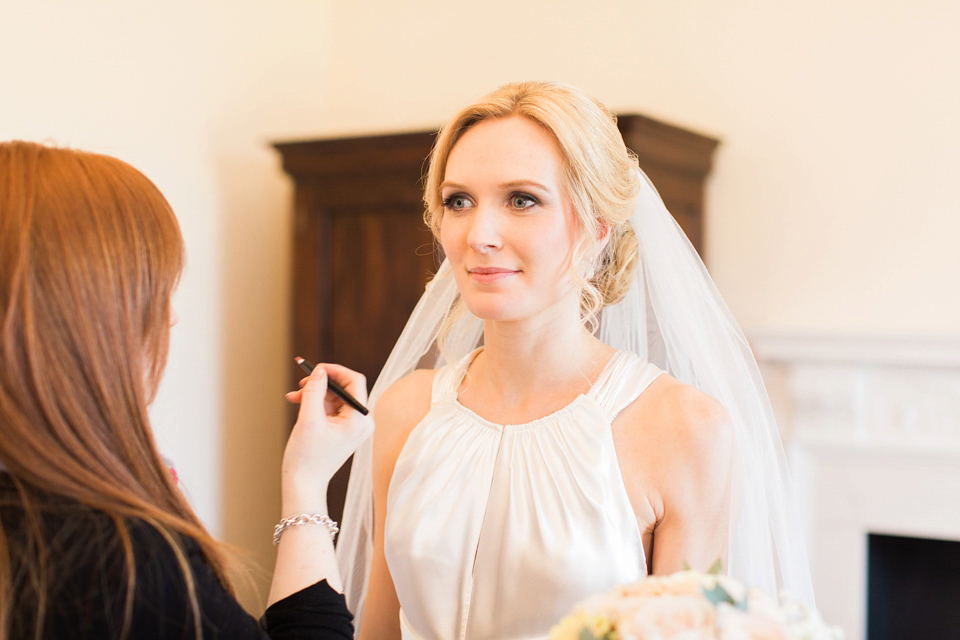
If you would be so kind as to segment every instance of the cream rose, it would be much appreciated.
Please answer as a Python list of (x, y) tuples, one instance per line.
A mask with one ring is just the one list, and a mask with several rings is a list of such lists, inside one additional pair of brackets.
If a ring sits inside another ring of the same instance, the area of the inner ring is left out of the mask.
[(687, 595), (676, 595), (649, 599), (643, 606), (621, 620), (618, 629), (622, 640), (712, 640), (714, 635), (716, 612), (713, 606), (702, 597)]

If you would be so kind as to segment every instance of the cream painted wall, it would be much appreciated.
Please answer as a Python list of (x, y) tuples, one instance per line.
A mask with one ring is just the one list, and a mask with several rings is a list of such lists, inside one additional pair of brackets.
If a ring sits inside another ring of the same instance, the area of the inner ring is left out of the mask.
[(709, 191), (708, 262), (720, 288), (747, 331), (960, 336), (960, 299), (955, 282), (960, 272), (960, 118), (960, 47), (955, 36), (960, 4), (936, 0), (785, 4), (742, 0), (653, 2), (649, 1), (489, 0), (485, 2), (333, 0), (310, 2), (17, 2), (0, 0), (0, 138), (36, 139), (115, 154), (143, 170), (164, 190), (181, 219), (190, 259), (176, 302), (181, 317), (154, 417), (161, 446), (176, 462), (185, 486), (205, 523), (270, 567), (269, 530), (277, 516), (278, 468), (285, 418), (282, 394), (288, 373), (289, 185), (268, 142), (340, 134), (397, 131), (437, 126), (459, 106), (504, 82), (534, 77), (580, 85), (618, 112), (644, 112), (722, 138)]

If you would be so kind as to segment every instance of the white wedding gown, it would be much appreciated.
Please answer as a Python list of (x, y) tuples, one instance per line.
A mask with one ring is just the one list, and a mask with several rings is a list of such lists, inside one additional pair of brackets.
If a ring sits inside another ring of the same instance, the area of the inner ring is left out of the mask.
[(629, 352), (617, 351), (589, 391), (550, 415), (522, 425), (501, 425), (486, 420), (457, 402), (457, 390), (476, 350), (457, 364), (444, 367), (435, 374), (430, 411), (412, 431), (398, 459), (389, 489), (384, 550), (400, 603), (404, 640), (502, 640), (542, 638), (578, 601), (617, 584), (635, 581), (647, 574), (641, 533), (626, 492), (613, 443), (611, 424), (619, 412), (642, 393), (662, 371)]

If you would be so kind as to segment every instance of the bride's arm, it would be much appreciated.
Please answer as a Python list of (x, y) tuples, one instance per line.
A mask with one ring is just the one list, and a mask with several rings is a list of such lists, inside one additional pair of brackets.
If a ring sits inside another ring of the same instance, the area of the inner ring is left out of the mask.
[(418, 370), (399, 380), (388, 388), (378, 400), (375, 413), (376, 417), (373, 445), (374, 524), (374, 549), (363, 616), (359, 628), (361, 640), (400, 639), (399, 613), (400, 607), (393, 581), (386, 562), (384, 550), (384, 533), (387, 495), (395, 464), (410, 432), (428, 411), (434, 370)]
[[(627, 446), (617, 447), (628, 451), (622, 463), (628, 491), (634, 504), (641, 502), (651, 505), (655, 523), (653, 527), (651, 574), (670, 574), (688, 567), (705, 572), (719, 560), (726, 571), (734, 462), (732, 428), (726, 413), (718, 402), (696, 389), (682, 384), (668, 376), (660, 376), (641, 403), (624, 416), (630, 422), (621, 430)], [(646, 495), (638, 497), (638, 489)]]

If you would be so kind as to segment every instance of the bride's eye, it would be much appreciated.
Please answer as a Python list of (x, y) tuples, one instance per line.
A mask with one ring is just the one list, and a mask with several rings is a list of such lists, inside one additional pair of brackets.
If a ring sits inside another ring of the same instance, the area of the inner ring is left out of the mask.
[(454, 211), (462, 210), (470, 205), (470, 200), (464, 194), (453, 194), (443, 199), (442, 204), (443, 208)]
[(511, 194), (509, 201), (511, 207), (515, 209), (521, 210), (529, 208), (539, 203), (539, 201), (532, 195), (520, 192)]

